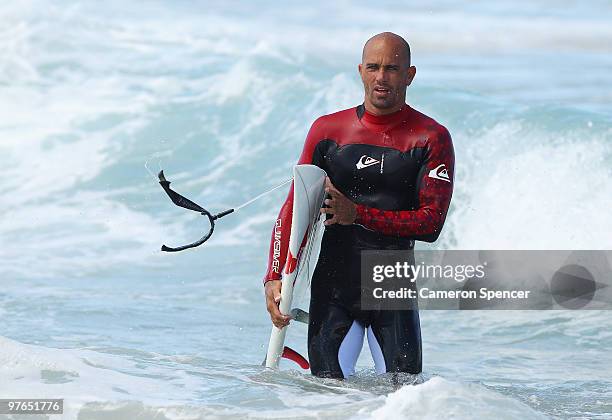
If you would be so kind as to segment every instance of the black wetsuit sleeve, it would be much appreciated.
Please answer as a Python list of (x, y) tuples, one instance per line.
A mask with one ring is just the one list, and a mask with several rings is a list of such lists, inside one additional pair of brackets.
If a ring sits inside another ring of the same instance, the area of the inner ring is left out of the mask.
[(357, 215), (355, 223), (384, 234), (410, 238), (433, 243), (438, 237), (443, 227), (452, 196), (454, 177), (454, 151), (451, 136), (445, 128), (441, 126), (439, 130), (428, 140), (426, 155), (419, 173), (418, 198), (418, 208), (414, 210), (402, 210), (394, 211), (384, 210), (357, 204)]

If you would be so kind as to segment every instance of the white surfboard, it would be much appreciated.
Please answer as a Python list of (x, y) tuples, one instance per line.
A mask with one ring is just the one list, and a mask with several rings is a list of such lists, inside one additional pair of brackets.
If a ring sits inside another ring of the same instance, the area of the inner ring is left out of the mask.
[[(293, 211), (287, 258), (282, 275), (282, 281), (281, 298), (279, 306), (280, 312), (284, 314), (290, 314), (294, 293), (296, 286), (296, 281), (304, 282), (309, 281), (309, 273), (305, 276), (299, 276), (301, 269), (305, 266), (308, 259), (305, 251), (311, 251), (316, 230), (314, 225), (319, 219), (320, 211), (325, 195), (325, 171), (314, 165), (295, 165), (294, 170), (293, 184), (294, 188)], [(279, 329), (273, 325), (266, 357), (266, 367), (277, 368), (284, 349), (285, 338), (288, 327)], [(303, 285), (297, 285), (297, 288), (303, 288)], [(308, 267), (308, 272), (312, 272)]]

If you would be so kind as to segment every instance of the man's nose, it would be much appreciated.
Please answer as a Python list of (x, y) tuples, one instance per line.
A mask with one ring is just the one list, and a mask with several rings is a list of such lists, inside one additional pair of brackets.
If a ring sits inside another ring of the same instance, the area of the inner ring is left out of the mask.
[(385, 69), (381, 67), (376, 73), (376, 81), (386, 81), (388, 77), (388, 73)]

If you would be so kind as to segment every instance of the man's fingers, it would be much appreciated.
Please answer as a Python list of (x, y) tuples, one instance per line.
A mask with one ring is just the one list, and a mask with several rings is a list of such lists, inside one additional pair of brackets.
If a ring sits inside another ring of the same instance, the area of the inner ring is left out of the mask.
[(290, 316), (284, 315), (280, 312), (279, 308), (279, 304), (281, 299), (281, 284), (280, 280), (274, 280), (266, 283), (266, 291), (265, 295), (266, 299), (266, 306), (271, 318), (273, 324), (278, 328), (282, 328), (289, 324)]
[(322, 208), (320, 209), (320, 213), (325, 214), (335, 214), (335, 212), (334, 208), (330, 208), (332, 207), (328, 208)]
[(290, 317), (286, 315), (281, 314), (277, 309), (275, 313), (271, 313), (271, 319), (273, 324), (278, 328), (282, 328), (288, 325), (290, 320)]
[(325, 192), (330, 195), (332, 199), (334, 199), (340, 195), (342, 194), (335, 188), (336, 187), (330, 186), (325, 188)]
[(278, 321), (273, 320), (273, 325), (280, 329), (281, 329), (289, 325), (289, 321), (279, 320), (281, 321), (276, 320)]
[(278, 303), (280, 300), (280, 295), (278, 301), (276, 298), (272, 299), (268, 299), (267, 304), (267, 308), (273, 323), (277, 328), (282, 328), (287, 325), (288, 325), (291, 317), (287, 315), (283, 315), (280, 311), (278, 307)]
[(339, 193), (339, 192), (336, 187), (332, 184), (329, 178), (330, 177), (326, 177), (325, 186), (325, 191), (329, 193), (335, 193), (335, 194)]
[(329, 219), (324, 221), (324, 225), (331, 225), (337, 223), (338, 223), (338, 219), (336, 215), (333, 216), (333, 217)]

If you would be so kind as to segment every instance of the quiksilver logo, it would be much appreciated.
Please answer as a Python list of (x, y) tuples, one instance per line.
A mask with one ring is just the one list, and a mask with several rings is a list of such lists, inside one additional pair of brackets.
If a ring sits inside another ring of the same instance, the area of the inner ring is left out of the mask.
[(280, 218), (276, 221), (274, 232), (274, 239), (273, 252), (272, 271), (279, 274), (280, 268), (280, 263), (279, 259), (281, 247), (281, 224), (282, 222)]
[(428, 177), (441, 180), (451, 183), (450, 178), (447, 170), (445, 166), (445, 164), (440, 164), (440, 165), (433, 169), (429, 171)]
[(358, 162), (356, 164), (357, 169), (363, 169), (363, 168), (378, 164), (380, 161), (374, 158), (370, 157), (366, 155), (362, 155)]

